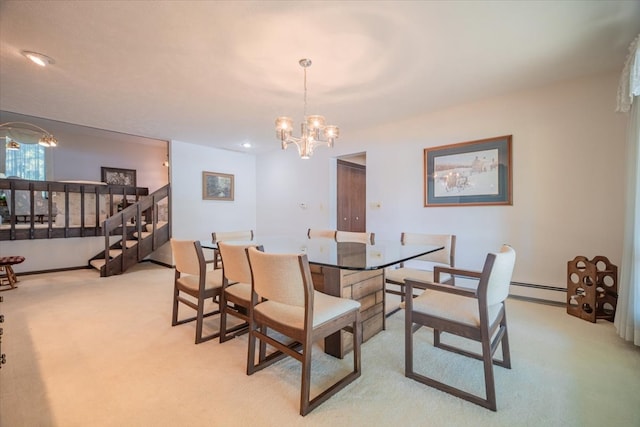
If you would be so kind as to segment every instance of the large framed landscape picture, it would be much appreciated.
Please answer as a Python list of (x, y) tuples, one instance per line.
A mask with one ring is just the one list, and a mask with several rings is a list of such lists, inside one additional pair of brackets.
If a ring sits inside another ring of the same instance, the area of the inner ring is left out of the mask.
[(424, 207), (445, 206), (504, 205), (512, 205), (512, 135), (497, 137), (424, 149)]

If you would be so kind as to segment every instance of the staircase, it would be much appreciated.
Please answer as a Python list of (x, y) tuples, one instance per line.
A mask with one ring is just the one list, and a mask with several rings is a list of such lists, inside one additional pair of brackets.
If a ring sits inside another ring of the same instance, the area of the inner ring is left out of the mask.
[[(89, 265), (100, 271), (100, 277), (106, 277), (123, 273), (132, 266), (140, 262), (170, 239), (170, 210), (166, 208), (166, 218), (159, 219), (159, 205), (170, 206), (170, 186), (166, 185), (148, 196), (142, 197), (135, 203), (129, 205), (119, 212), (109, 217), (104, 221), (103, 226), (105, 241), (105, 249), (89, 260)], [(113, 243), (113, 236), (121, 236), (117, 242)]]

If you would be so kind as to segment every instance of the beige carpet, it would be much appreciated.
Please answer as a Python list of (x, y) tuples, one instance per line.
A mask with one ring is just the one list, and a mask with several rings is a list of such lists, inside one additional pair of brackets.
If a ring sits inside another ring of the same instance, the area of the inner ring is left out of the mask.
[[(363, 376), (304, 418), (299, 416), (299, 364), (292, 360), (283, 361), (250, 377), (245, 375), (246, 336), (220, 345), (216, 340), (194, 346), (194, 324), (170, 327), (173, 270), (144, 263), (123, 276), (102, 279), (92, 270), (23, 276), (18, 289), (0, 293), (5, 298), (0, 308), (5, 317), (2, 351), (7, 354), (7, 362), (0, 370), (0, 427), (44, 426), (290, 426), (301, 425), (344, 426), (640, 426), (640, 349), (617, 338), (612, 324), (603, 320), (593, 324), (568, 315), (563, 308), (509, 299), (508, 306), (513, 369), (495, 368), (498, 402), (497, 414), (404, 378), (403, 311), (389, 317), (387, 329), (362, 346)], [(416, 346), (422, 357), (416, 365), (473, 391), (482, 389), (481, 362), (432, 348), (430, 332), (424, 329), (418, 332)], [(349, 367), (350, 357), (341, 362), (318, 351), (314, 355), (314, 384), (326, 382), (334, 368)], [(217, 318), (208, 318), (209, 327), (215, 329)]]

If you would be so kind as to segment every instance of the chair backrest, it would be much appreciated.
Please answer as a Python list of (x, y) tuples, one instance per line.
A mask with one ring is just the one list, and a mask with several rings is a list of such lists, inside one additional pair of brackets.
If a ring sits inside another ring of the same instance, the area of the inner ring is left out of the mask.
[(221, 241), (252, 241), (254, 237), (254, 233), (253, 230), (244, 230), (240, 231), (216, 232), (212, 232), (212, 242), (215, 243)]
[(401, 235), (401, 243), (404, 245), (418, 244), (425, 245), (431, 245), (444, 246), (443, 250), (438, 251), (416, 258), (417, 260), (426, 261), (447, 265), (453, 267), (455, 266), (455, 251), (456, 235), (412, 233), (404, 232)]
[(176, 270), (181, 273), (195, 275), (199, 275), (204, 271), (205, 262), (203, 252), (199, 241), (187, 240), (181, 240), (171, 239), (171, 246)]
[(311, 282), (311, 275), (306, 255), (265, 253), (260, 251), (254, 247), (249, 247), (247, 251), (252, 277), (252, 290), (260, 297), (283, 304), (304, 307), (307, 302), (309, 307), (313, 307), (313, 286)]
[(516, 258), (516, 253), (514, 249), (507, 245), (503, 245), (500, 252), (488, 254), (482, 274), (482, 278), (478, 286), (478, 294), (486, 293), (487, 307), (499, 303), (507, 299)]
[(338, 242), (353, 242), (370, 244), (374, 244), (375, 240), (375, 233), (361, 232), (336, 231), (335, 240)]
[(326, 238), (335, 239), (336, 234), (336, 230), (314, 229), (309, 228), (307, 234), (307, 235), (309, 239), (316, 238)]
[(235, 245), (226, 243), (223, 241), (218, 242), (218, 247), (223, 265), (223, 275), (229, 282), (234, 282), (251, 284), (251, 271), (246, 252), (247, 247), (255, 247), (255, 245)]

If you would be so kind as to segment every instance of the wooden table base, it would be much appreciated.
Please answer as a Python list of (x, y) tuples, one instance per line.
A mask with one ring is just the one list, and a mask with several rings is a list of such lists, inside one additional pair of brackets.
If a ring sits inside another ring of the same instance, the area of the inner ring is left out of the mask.
[[(311, 265), (312, 278), (316, 290), (332, 295), (353, 299), (360, 302), (361, 323), (359, 326), (361, 328), (363, 343), (373, 336), (385, 328), (384, 303), (384, 270), (371, 270), (357, 271)], [(352, 334), (343, 330), (325, 339), (325, 353), (341, 358), (351, 350), (353, 346)]]

